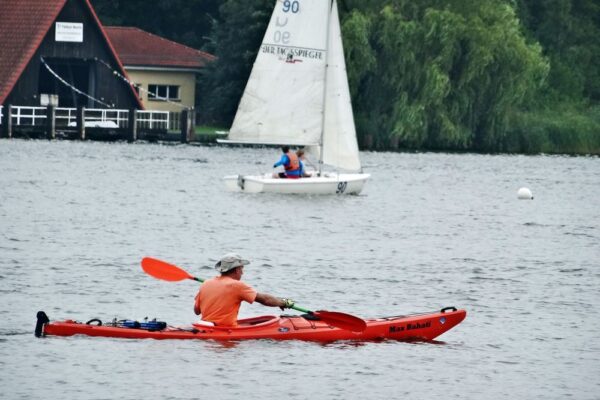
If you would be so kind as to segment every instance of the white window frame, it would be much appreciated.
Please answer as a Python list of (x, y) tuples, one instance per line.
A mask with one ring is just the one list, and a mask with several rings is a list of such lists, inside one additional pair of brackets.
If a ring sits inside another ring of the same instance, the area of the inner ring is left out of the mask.
[[(148, 84), (148, 101), (181, 101), (180, 92), (181, 94), (181, 88), (179, 85), (157, 84)], [(166, 97), (158, 96), (159, 88), (165, 88), (166, 93)], [(176, 97), (171, 97), (171, 88), (176, 88)]]

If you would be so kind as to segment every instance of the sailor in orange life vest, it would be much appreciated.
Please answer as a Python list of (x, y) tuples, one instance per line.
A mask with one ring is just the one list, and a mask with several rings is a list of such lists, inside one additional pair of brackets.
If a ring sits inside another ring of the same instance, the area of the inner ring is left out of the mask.
[(242, 259), (239, 255), (232, 253), (227, 253), (216, 263), (215, 268), (220, 272), (220, 276), (209, 279), (204, 282), (195, 298), (194, 311), (196, 315), (202, 315), (202, 320), (210, 322), (220, 326), (236, 326), (239, 309), (243, 300), (251, 304), (255, 301), (269, 307), (291, 308), (294, 304), (293, 300), (279, 298), (263, 293), (259, 293), (252, 287), (241, 281), (244, 265), (250, 264), (248, 260)]
[(281, 165), (284, 165), (285, 172), (277, 174), (273, 174), (274, 177), (294, 179), (297, 179), (301, 177), (300, 161), (298, 157), (294, 152), (290, 151), (289, 146), (282, 146), (282, 150), (283, 154), (279, 160), (272, 166), (275, 168)]

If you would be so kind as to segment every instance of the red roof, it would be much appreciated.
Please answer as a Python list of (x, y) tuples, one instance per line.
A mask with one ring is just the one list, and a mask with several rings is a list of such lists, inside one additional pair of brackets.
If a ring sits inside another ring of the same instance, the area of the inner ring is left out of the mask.
[(23, 0), (19, 1), (7, 0), (0, 0), (0, 104), (2, 104), (10, 92), (64, 5), (66, 0), (49, 1), (43, 0)]
[(128, 66), (168, 67), (200, 69), (215, 58), (213, 55), (192, 48), (147, 32), (135, 27), (105, 27), (106, 31), (111, 41), (123, 63)]
[[(51, 27), (58, 15), (65, 5), (67, 0), (0, 0), (0, 104), (2, 104), (11, 91)], [(118, 65), (119, 71), (123, 76), (127, 75), (98, 18), (89, 0), (81, 0), (92, 16), (108, 46), (109, 51)], [(131, 90), (132, 94), (141, 108), (143, 107), (132, 87)]]

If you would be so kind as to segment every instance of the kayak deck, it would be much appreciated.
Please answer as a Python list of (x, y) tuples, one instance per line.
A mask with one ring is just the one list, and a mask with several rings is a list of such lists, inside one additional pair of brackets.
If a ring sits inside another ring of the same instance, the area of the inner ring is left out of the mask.
[(83, 335), (95, 337), (103, 337), (137, 339), (149, 338), (154, 339), (246, 340), (251, 339), (296, 340), (327, 342), (341, 340), (432, 340), (460, 323), (466, 316), (466, 311), (448, 307), (438, 312), (400, 316), (366, 319), (366, 329), (360, 333), (333, 327), (322, 321), (313, 319), (310, 315), (285, 315), (277, 316), (269, 315), (239, 320), (237, 327), (212, 326), (199, 323), (181, 327), (162, 325), (157, 329), (148, 328), (142, 323), (120, 326), (114, 322), (104, 325), (97, 318), (84, 323), (71, 320), (50, 322), (43, 310), (38, 313), (38, 322), (36, 328), (36, 336), (64, 336)]

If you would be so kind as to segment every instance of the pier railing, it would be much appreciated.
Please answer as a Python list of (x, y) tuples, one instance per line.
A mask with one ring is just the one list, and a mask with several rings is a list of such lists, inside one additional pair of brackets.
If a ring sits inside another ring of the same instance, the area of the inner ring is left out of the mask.
[(193, 135), (194, 125), (193, 110), (184, 110), (180, 113), (166, 111), (150, 110), (107, 109), (89, 108), (78, 108), (0, 105), (0, 124), (2, 137), (12, 137), (14, 133), (26, 132), (26, 136), (31, 136), (33, 132), (51, 138), (55, 138), (57, 134), (67, 137), (82, 139), (86, 138), (86, 130), (93, 131), (95, 136), (105, 136), (109, 133), (116, 141), (120, 138), (130, 140), (145, 139), (158, 140), (180, 135), (181, 141), (189, 141)]

